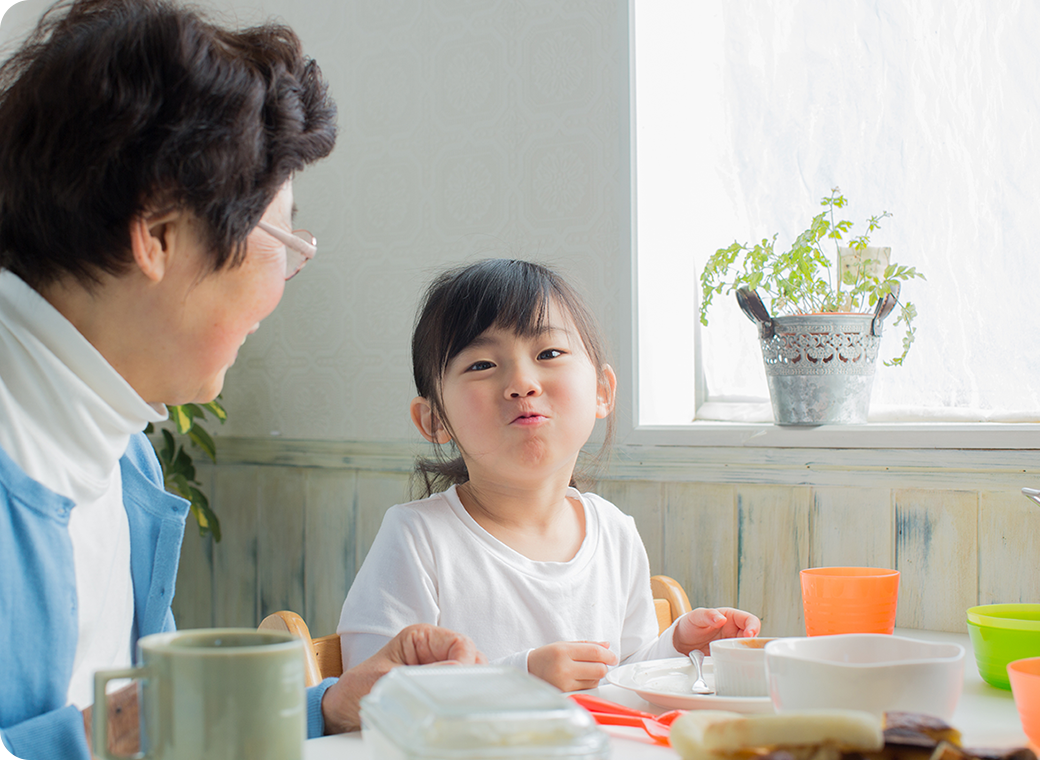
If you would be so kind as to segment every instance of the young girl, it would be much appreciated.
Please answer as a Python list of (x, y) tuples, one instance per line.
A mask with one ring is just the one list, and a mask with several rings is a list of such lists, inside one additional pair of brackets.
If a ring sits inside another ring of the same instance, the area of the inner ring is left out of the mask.
[(678, 656), (718, 638), (757, 635), (761, 624), (754, 615), (734, 609), (697, 609), (681, 617), (660, 637), (651, 596), (649, 562), (633, 520), (601, 497), (572, 487), (576, 464), (597, 420), (610, 417), (617, 385), (590, 313), (577, 295), (557, 274), (539, 265), (513, 260), (488, 260), (442, 274), (428, 290), (412, 337), (413, 371), (419, 396), (411, 403), (411, 419), (426, 440), (458, 449), (456, 460), (418, 463), (428, 498), (390, 508), (344, 604), (339, 626), (345, 667), (350, 667), (379, 649), (405, 625), (427, 621), (467, 634), (492, 663), (512, 663), (566, 691), (595, 687), (613, 664)]

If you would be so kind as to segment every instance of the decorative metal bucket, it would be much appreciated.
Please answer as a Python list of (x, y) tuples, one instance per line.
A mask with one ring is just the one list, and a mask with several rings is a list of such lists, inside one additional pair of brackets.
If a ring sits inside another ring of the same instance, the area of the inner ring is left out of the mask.
[(741, 289), (737, 295), (742, 309), (759, 327), (761, 346), (775, 423), (781, 425), (855, 424), (866, 422), (883, 320), (894, 307), (898, 293), (889, 295), (879, 303), (874, 314), (813, 314), (771, 318), (755, 292)]

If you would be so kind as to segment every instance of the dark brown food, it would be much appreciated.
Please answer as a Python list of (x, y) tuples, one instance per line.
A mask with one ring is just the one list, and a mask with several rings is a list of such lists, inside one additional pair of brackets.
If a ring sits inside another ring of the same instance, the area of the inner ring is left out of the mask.
[[(890, 740), (894, 743), (916, 746), (935, 746), (940, 742), (945, 741), (956, 746), (961, 745), (961, 735), (959, 731), (938, 717), (920, 713), (894, 711), (885, 713), (884, 733), (887, 744)], [(932, 744), (927, 744), (921, 737), (926, 737)]]
[(925, 714), (906, 712), (890, 712), (885, 715), (884, 727), (885, 747), (877, 753), (845, 753), (841, 760), (1038, 760), (1033, 751), (1026, 747), (993, 749), (989, 748), (961, 748), (961, 733), (939, 718)]

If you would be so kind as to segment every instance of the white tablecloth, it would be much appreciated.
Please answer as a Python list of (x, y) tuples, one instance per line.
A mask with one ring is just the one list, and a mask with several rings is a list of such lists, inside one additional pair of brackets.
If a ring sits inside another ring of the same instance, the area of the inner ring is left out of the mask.
[[(1027, 740), (1022, 730), (1011, 692), (994, 688), (983, 682), (978, 672), (967, 635), (924, 631), (897, 630), (896, 634), (935, 641), (950, 641), (961, 644), (966, 650), (964, 689), (951, 723), (962, 732), (964, 747), (1003, 747), (1024, 746)], [(607, 727), (606, 732), (611, 735), (612, 760), (649, 760), (678, 757), (674, 750), (651, 743), (642, 732), (635, 729)], [(306, 742), (304, 760), (380, 760), (369, 756), (360, 733), (325, 737)], [(609, 684), (589, 692), (618, 703), (655, 713), (667, 711), (647, 703), (633, 692)]]

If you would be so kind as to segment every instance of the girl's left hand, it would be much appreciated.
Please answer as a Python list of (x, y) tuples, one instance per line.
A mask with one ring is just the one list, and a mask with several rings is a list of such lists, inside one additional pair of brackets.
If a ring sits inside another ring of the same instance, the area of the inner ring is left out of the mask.
[(684, 614), (679, 620), (673, 632), (673, 645), (679, 652), (687, 654), (696, 647), (708, 655), (710, 642), (717, 639), (758, 636), (761, 628), (761, 622), (755, 615), (738, 609), (724, 607), (722, 608), (698, 608)]

